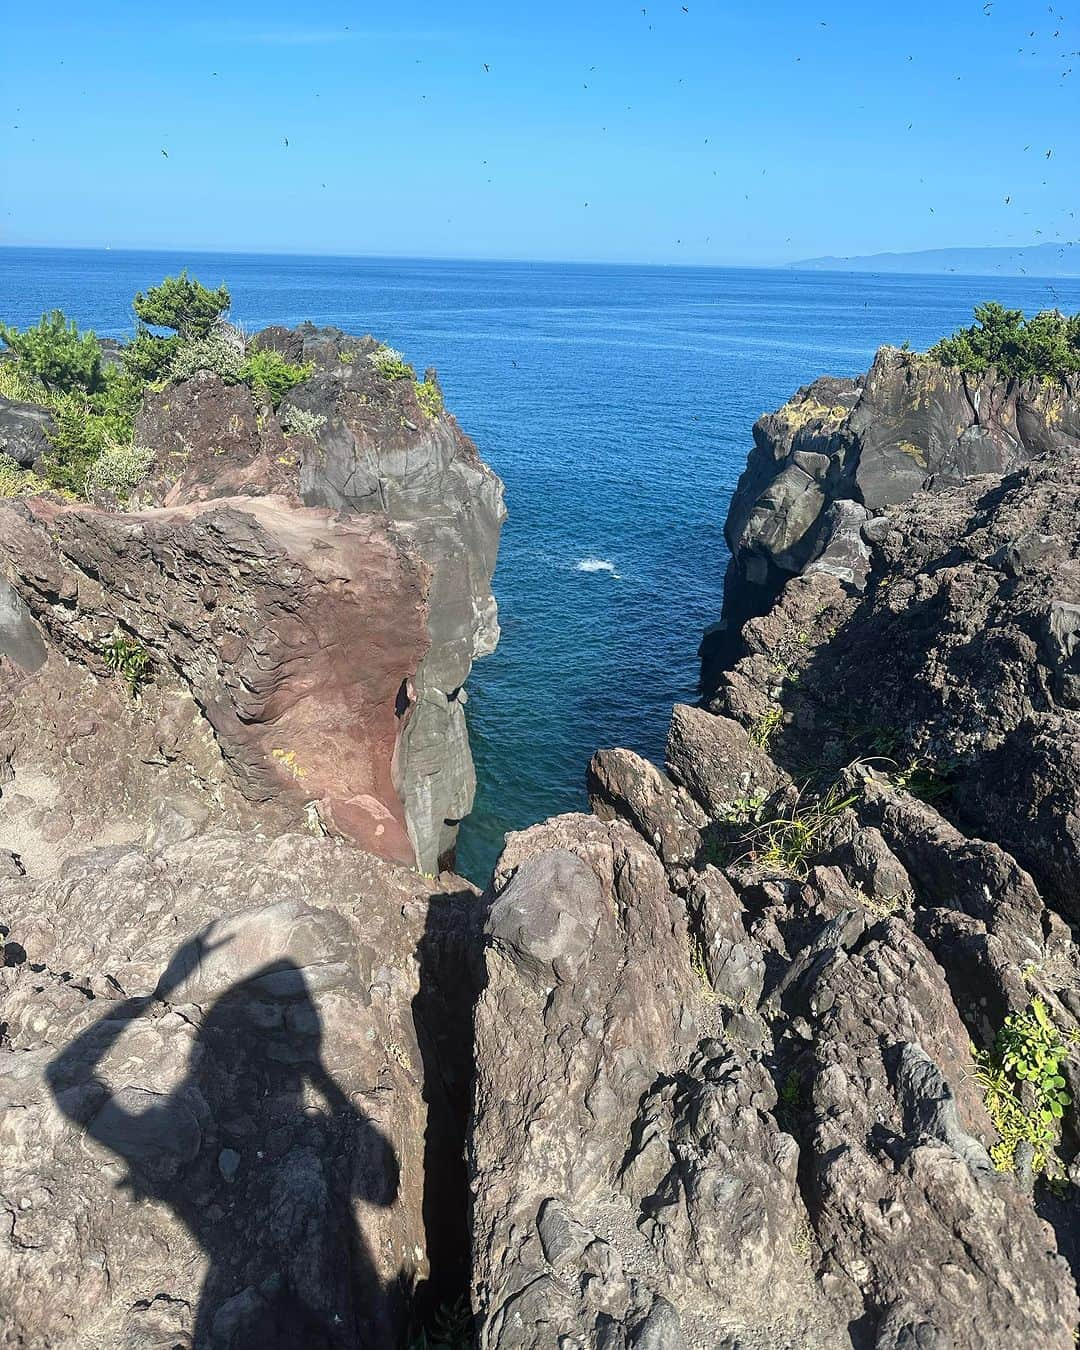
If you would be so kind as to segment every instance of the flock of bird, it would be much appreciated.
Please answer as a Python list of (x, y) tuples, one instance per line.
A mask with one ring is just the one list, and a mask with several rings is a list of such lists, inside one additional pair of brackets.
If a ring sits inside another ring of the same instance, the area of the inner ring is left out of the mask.
[[(1051, 34), (1046, 35), (1049, 41), (1055, 43), (1061, 42), (1065, 25), (1067, 21), (1065, 15), (1059, 12), (1053, 3), (1047, 6), (1047, 12), (1056, 26)], [(995, 0), (986, 0), (982, 5), (982, 13), (988, 19), (994, 18)], [(1061, 51), (1058, 55), (1064, 61), (1069, 61), (1075, 57), (1080, 57), (1080, 50), (1074, 51)], [(1022, 47), (1017, 50), (1020, 55), (1041, 55), (1037, 47), (1029, 48)], [(1010, 207), (1014, 200), (1014, 192), (1009, 192), (1003, 196), (1003, 206)], [(1068, 79), (1072, 74), (1072, 66), (1068, 65), (1061, 73), (1061, 81)], [(488, 62), (482, 62), (482, 69), (485, 75), (492, 74), (492, 65)], [(691, 12), (689, 5), (679, 5), (681, 14), (688, 17)], [(649, 6), (641, 6), (642, 19), (649, 20)], [(1036, 28), (1028, 32), (1029, 39), (1039, 39), (1039, 33)], [(1051, 160), (1053, 153), (1053, 147), (1045, 149), (1044, 156), (1047, 161)], [(282, 136), (283, 149), (288, 150), (290, 145), (289, 136)], [(159, 152), (164, 159), (169, 160), (169, 150), (163, 146)], [(818, 27), (829, 28), (829, 20), (818, 20)], [(914, 121), (907, 121), (906, 131), (911, 131), (914, 125)], [(914, 62), (915, 58), (913, 54), (908, 54), (906, 58), (909, 63)], [(802, 63), (802, 55), (797, 55), (793, 58), (796, 63)], [(217, 70), (211, 72), (212, 78), (221, 78)], [(1062, 246), (1062, 254), (1066, 245), (1078, 241), (1065, 241)], [(589, 83), (585, 80), (582, 85), (585, 90), (589, 90)], [(936, 214), (935, 207), (928, 206), (930, 214)], [(1023, 147), (1025, 154), (1031, 150), (1030, 144)], [(627, 104), (626, 111), (631, 113), (633, 105)], [(420, 99), (426, 102), (427, 94), (420, 94)], [(589, 67), (589, 74), (596, 70), (596, 65)], [(744, 200), (750, 200), (750, 193), (744, 193)], [(1058, 230), (1056, 238), (1063, 239), (1062, 233)], [(652, 32), (653, 24), (648, 21), (648, 29)], [(601, 128), (603, 133), (607, 133), (607, 125)], [(590, 207), (587, 200), (582, 204), (586, 208)], [(344, 25), (344, 31), (349, 32), (349, 25)], [(1035, 235), (1042, 235), (1042, 230), (1036, 230)], [(714, 177), (718, 174), (715, 167), (712, 171)], [(15, 123), (14, 130), (19, 131), (19, 125)], [(494, 178), (488, 177), (486, 182), (491, 183)], [(327, 183), (321, 183), (323, 190), (327, 187)], [(423, 64), (418, 57), (415, 64)], [(955, 78), (958, 82), (962, 77), (958, 74)], [(682, 240), (678, 239), (675, 244), (681, 245)], [(680, 86), (683, 82), (681, 78), (677, 82)], [(481, 166), (487, 167), (486, 159)], [(703, 143), (708, 145), (708, 136)], [(1072, 217), (1073, 211), (1067, 214)], [(762, 175), (767, 172), (763, 168)], [(1042, 186), (1046, 186), (1045, 179)]]

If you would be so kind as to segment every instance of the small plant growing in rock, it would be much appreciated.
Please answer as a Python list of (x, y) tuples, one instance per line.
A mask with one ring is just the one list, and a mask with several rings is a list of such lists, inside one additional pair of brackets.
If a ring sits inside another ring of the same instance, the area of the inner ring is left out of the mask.
[(826, 790), (808, 796), (800, 793), (785, 815), (763, 821), (744, 834), (738, 842), (742, 846), (741, 857), (751, 859), (764, 870), (799, 878), (806, 876), (817, 854), (821, 851), (827, 826), (858, 799), (858, 793), (846, 793), (840, 781), (835, 781)]
[(774, 735), (782, 723), (783, 711), (779, 705), (773, 705), (756, 720), (751, 729), (749, 735), (752, 744), (766, 752)]
[(411, 1339), (409, 1350), (471, 1350), (474, 1344), (472, 1313), (467, 1300), (463, 1298), (452, 1304), (445, 1305), (437, 1310), (432, 1317), (429, 1326), (423, 1328)]
[(239, 378), (253, 388), (265, 390), (270, 396), (273, 406), (277, 407), (286, 393), (309, 377), (315, 368), (313, 363), (298, 366), (290, 363), (277, 351), (271, 348), (260, 348), (250, 354), (239, 368)]
[(155, 452), (149, 448), (132, 445), (120, 445), (114, 444), (106, 448), (91, 464), (86, 473), (84, 495), (88, 501), (99, 502), (111, 498), (125, 503), (134, 489), (145, 476), (155, 459)]
[(368, 359), (380, 374), (385, 378), (391, 380), (403, 379), (407, 378), (415, 380), (415, 370), (404, 358), (402, 354), (389, 346), (382, 345), (373, 352), (369, 354)]
[[(1015, 1167), (1017, 1148), (1023, 1144), (1030, 1147), (1032, 1172), (1054, 1178), (1062, 1173), (1054, 1151), (1060, 1138), (1061, 1120), (1071, 1099), (1059, 1068), (1069, 1052), (1069, 1044), (1050, 1017), (1042, 1000), (1035, 998), (1026, 1012), (1008, 1015), (989, 1053), (973, 1048), (977, 1080), (983, 1089), (985, 1104), (1000, 1138), (991, 1150), (991, 1159), (1000, 1171)], [(1077, 1041), (1075, 1032), (1068, 1040)]]
[(326, 425), (328, 419), (326, 415), (291, 405), (281, 414), (281, 425), (286, 432), (293, 434), (302, 435), (314, 440), (322, 427)]
[(6, 455), (0, 453), (0, 499), (6, 499), (38, 493), (47, 490), (48, 485), (31, 471), (22, 469)]
[(105, 659), (110, 666), (124, 681), (132, 697), (137, 697), (149, 676), (150, 656), (146, 649), (135, 640), (117, 631), (106, 644), (104, 650)]
[(422, 410), (427, 418), (433, 420), (443, 411), (443, 399), (441, 391), (437, 383), (430, 379), (426, 379), (422, 381), (414, 381), (416, 396)]

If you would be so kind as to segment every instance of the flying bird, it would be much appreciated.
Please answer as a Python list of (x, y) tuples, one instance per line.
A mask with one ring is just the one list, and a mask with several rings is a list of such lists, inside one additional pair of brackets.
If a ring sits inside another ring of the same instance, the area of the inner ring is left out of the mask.
[(282, 139), (284, 139), (284, 144), (285, 148), (288, 148), (289, 144), (288, 138), (286, 137)]
[(168, 158), (168, 153), (165, 149), (161, 149), (161, 153), (163, 157)]
[(490, 71), (490, 66), (486, 63), (485, 62), (483, 67), (485, 71), (485, 72), (489, 73)]

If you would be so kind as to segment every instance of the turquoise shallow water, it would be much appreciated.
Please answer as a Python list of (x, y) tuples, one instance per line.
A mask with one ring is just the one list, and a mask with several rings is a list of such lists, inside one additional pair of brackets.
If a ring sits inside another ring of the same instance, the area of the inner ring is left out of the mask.
[(506, 831), (584, 805), (583, 770), (594, 748), (619, 744), (659, 760), (672, 702), (694, 698), (699, 634), (718, 614), (726, 551), (721, 530), (731, 491), (745, 460), (753, 420), (820, 373), (852, 374), (864, 368), (881, 341), (926, 345), (969, 318), (973, 305), (986, 297), (1027, 308), (1080, 308), (1080, 281), (853, 275), (771, 271), (0, 249), (0, 319), (22, 325), (54, 305), (106, 336), (131, 331), (131, 294), (186, 264), (206, 284), (229, 283), (235, 319), (248, 328), (306, 320), (374, 334), (405, 351), (417, 367), (437, 366), (451, 408), (506, 483), (509, 511), (495, 583), (504, 633), (498, 652), (476, 665), (470, 684), (470, 721), (480, 786), (475, 811), (462, 830), (459, 866), (484, 882)]

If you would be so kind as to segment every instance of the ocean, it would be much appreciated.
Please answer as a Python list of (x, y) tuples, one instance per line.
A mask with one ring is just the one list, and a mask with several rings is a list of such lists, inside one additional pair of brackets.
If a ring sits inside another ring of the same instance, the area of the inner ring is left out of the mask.
[(671, 704), (695, 698), (697, 648), (703, 628), (718, 617), (727, 553), (722, 530), (729, 497), (744, 464), (755, 419), (820, 374), (857, 374), (884, 341), (924, 347), (969, 319), (975, 303), (991, 298), (1015, 307), (1080, 309), (1080, 280), (816, 273), (798, 271), (0, 248), (0, 320), (22, 326), (55, 306), (104, 337), (132, 331), (131, 296), (183, 266), (208, 285), (229, 284), (233, 319), (248, 329), (310, 320), (376, 336), (403, 351), (417, 368), (437, 367), (448, 405), (506, 484), (509, 511), (495, 581), (503, 634), (497, 653), (473, 667), (468, 708), (479, 786), (474, 812), (461, 829), (459, 869), (483, 885), (506, 833), (560, 812), (585, 808), (584, 769), (595, 748), (622, 745), (660, 762)]

